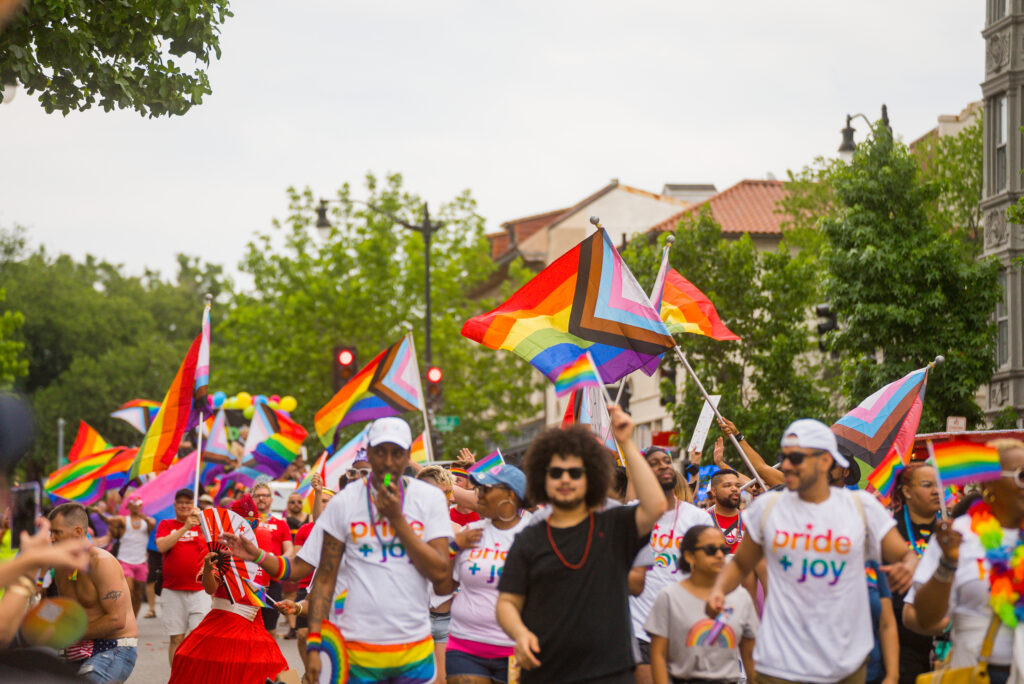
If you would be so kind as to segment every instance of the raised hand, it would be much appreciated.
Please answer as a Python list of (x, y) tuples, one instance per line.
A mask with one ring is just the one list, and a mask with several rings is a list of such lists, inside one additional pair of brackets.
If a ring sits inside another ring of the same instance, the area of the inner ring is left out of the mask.
[(634, 424), (630, 415), (617, 405), (610, 405), (608, 408), (614, 435), (616, 439), (620, 444), (624, 444), (632, 439)]
[(460, 460), (474, 463), (476, 462), (476, 458), (475, 454), (465, 447), (459, 450), (459, 456)]
[(219, 540), (226, 548), (230, 554), (243, 560), (250, 561), (255, 560), (259, 553), (259, 548), (252, 541), (231, 533), (224, 532), (219, 536)]

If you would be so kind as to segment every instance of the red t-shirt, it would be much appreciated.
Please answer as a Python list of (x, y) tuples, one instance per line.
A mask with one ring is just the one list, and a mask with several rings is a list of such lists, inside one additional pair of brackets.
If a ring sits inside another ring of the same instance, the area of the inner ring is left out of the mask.
[[(196, 525), (182, 534), (178, 541), (163, 555), (163, 588), (181, 591), (204, 591), (199, 577), (202, 570), (203, 560), (208, 551), (208, 547), (200, 526)], [(159, 522), (155, 535), (157, 539), (165, 537), (185, 525), (175, 519), (166, 519)]]
[(254, 530), (258, 546), (265, 551), (277, 555), (281, 555), (283, 542), (291, 540), (291, 533), (284, 520), (269, 515), (266, 519), (260, 519)]
[[(307, 541), (314, 524), (312, 521), (301, 526), (296, 533), (294, 543), (296, 547), (302, 547)], [(307, 576), (299, 581), (299, 588), (306, 589), (310, 586), (313, 577), (313, 573), (311, 573)]]
[(474, 511), (467, 513), (460, 513), (454, 505), (450, 509), (450, 519), (461, 526), (465, 526), (469, 523), (480, 520), (479, 514)]
[(726, 543), (730, 545), (731, 549), (731, 553), (735, 553), (738, 546), (743, 536), (743, 525), (740, 512), (733, 516), (723, 516), (712, 510), (711, 512), (718, 527), (723, 533)]

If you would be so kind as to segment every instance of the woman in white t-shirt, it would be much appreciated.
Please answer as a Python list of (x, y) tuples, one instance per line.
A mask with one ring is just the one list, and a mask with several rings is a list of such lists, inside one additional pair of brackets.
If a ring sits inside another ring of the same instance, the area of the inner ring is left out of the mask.
[(514, 644), (497, 623), (495, 609), (498, 596), (498, 582), (509, 550), (515, 537), (528, 523), (529, 514), (523, 512), (527, 479), (523, 472), (514, 466), (503, 464), (479, 473), (469, 472), (470, 479), (476, 485), (477, 507), (481, 519), (466, 526), (466, 531), (479, 530), (482, 536), (470, 548), (464, 548), (451, 544), (455, 557), (452, 577), (434, 585), (435, 592), (442, 594), (458, 590), (451, 607), (451, 622), (446, 654), (447, 676), (465, 684), (503, 684), (508, 681), (509, 657), (513, 654)]
[(724, 566), (730, 547), (719, 529), (706, 525), (695, 525), (686, 532), (680, 545), (679, 571), (691, 574), (684, 580), (667, 584), (658, 594), (643, 627), (651, 637), (651, 670), (655, 684), (665, 684), (697, 680), (711, 682), (735, 682), (741, 679), (740, 659), (746, 672), (754, 672), (753, 651), (759, 623), (756, 609), (748, 592), (740, 586), (725, 596), (725, 608), (717, 620), (708, 619), (705, 610), (705, 604), (716, 579)]
[[(906, 605), (914, 605), (915, 627), (930, 631), (941, 629), (950, 617), (952, 653), (949, 668), (972, 666), (978, 662), (982, 642), (994, 615), (990, 603), (993, 568), (989, 558), (1012, 558), (1023, 542), (1020, 532), (1024, 519), (1024, 441), (1005, 439), (987, 443), (998, 450), (1002, 477), (983, 484), (983, 498), (971, 505), (967, 514), (950, 521), (940, 522), (934, 536), (936, 543), (929, 544), (915, 571), (912, 587), (905, 599)], [(1016, 667), (1018, 675), (1024, 675), (1024, 627), (1012, 630), (1000, 623), (989, 659), (989, 673), (992, 684), (1001, 684), (1009, 679), (1011, 667)]]

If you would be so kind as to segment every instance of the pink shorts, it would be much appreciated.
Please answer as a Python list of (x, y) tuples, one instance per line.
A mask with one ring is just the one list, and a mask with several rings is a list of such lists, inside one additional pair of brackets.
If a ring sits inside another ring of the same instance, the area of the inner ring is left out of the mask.
[(127, 563), (123, 561), (119, 561), (124, 571), (125, 577), (133, 579), (137, 582), (146, 583), (148, 572), (148, 567), (147, 563), (133, 564)]

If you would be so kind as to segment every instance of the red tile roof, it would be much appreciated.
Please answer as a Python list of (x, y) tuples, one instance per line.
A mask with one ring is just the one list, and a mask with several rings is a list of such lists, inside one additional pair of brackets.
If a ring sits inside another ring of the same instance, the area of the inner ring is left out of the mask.
[(752, 233), (761, 234), (781, 234), (781, 224), (785, 218), (784, 214), (776, 213), (776, 203), (787, 195), (783, 182), (776, 180), (744, 180), (700, 203), (686, 209), (653, 226), (648, 232), (675, 230), (680, 219), (686, 216), (695, 216), (707, 206), (715, 219), (721, 224), (723, 233), (730, 234)]
[(509, 251), (513, 245), (518, 245), (542, 229), (550, 225), (567, 211), (565, 208), (511, 220), (501, 224), (501, 231), (485, 235), (491, 243), (491, 249), (492, 259), (498, 259)]

